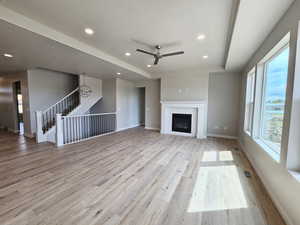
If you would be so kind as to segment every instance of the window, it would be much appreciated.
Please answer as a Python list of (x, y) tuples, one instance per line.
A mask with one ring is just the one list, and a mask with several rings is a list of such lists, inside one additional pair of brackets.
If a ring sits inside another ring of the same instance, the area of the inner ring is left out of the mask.
[(245, 109), (245, 113), (244, 128), (245, 132), (251, 135), (252, 131), (252, 124), (254, 105), (254, 97), (255, 79), (255, 68), (248, 73), (247, 80), (246, 96)]
[(264, 64), (263, 86), (261, 104), (261, 111), (259, 127), (259, 139), (273, 151), (278, 154), (280, 153), (281, 145), (282, 131), (284, 115), (285, 102), (286, 90), (288, 74), (289, 50), (288, 45), (277, 52), (268, 60)]
[(18, 111), (21, 115), (23, 112), (23, 106), (22, 95), (21, 94), (17, 94), (18, 109)]

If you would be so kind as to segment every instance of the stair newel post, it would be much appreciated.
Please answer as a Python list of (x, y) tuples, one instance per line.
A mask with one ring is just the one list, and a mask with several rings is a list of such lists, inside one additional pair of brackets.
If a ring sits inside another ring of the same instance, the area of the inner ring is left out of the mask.
[(42, 116), (43, 112), (41, 111), (36, 111), (36, 142), (39, 143), (43, 142), (44, 141), (43, 124), (43, 120)]
[(63, 146), (64, 144), (63, 126), (63, 121), (62, 114), (56, 114), (56, 143), (57, 147)]

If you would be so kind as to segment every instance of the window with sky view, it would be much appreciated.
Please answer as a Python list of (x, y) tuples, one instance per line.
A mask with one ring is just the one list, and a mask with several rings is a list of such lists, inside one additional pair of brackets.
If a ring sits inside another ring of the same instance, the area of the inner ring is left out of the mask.
[(278, 54), (267, 62), (265, 66), (265, 71), (264, 92), (263, 99), (262, 118), (261, 137), (264, 142), (275, 151), (278, 153), (280, 152), (282, 132), (285, 103), (286, 90), (288, 73), (289, 48), (287, 47)]

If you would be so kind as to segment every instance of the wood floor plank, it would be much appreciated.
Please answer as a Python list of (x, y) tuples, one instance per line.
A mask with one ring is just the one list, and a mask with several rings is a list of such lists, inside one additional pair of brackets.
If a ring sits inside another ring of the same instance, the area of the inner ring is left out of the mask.
[[(0, 224), (11, 225), (168, 225), (284, 225), (282, 218), (278, 212), (249, 162), (234, 140), (216, 139), (198, 140), (193, 138), (165, 135), (139, 128), (125, 131), (79, 143), (58, 148), (50, 144), (36, 144), (33, 140), (5, 132), (0, 132)], [(252, 174), (252, 178), (246, 178), (243, 170), (248, 170)]]

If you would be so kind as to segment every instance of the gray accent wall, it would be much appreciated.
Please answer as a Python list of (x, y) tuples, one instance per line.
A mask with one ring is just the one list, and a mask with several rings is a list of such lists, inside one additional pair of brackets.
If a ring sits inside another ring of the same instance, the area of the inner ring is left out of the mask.
[(208, 108), (208, 136), (219, 136), (238, 137), (239, 129), (240, 100), (240, 96), (242, 77), (240, 73), (213, 73), (209, 75)]
[(161, 101), (192, 101), (207, 100), (208, 96), (208, 86), (209, 72), (204, 70), (186, 70), (188, 71), (183, 71), (171, 73), (166, 74), (162, 76), (161, 81)]
[(35, 111), (43, 111), (57, 102), (78, 87), (78, 76), (45, 70), (39, 69), (33, 70), (28, 70), (28, 84), (30, 108), (30, 133), (33, 134), (36, 132), (36, 124)]
[(116, 112), (116, 79), (106, 79), (102, 80), (102, 92), (103, 98), (98, 102), (91, 108), (90, 113), (107, 113)]

